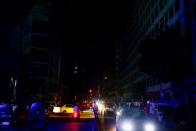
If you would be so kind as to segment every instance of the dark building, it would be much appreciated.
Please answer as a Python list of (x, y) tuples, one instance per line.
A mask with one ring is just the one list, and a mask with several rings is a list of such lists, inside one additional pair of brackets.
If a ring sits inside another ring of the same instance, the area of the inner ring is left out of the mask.
[(34, 5), (32, 11), (32, 31), (30, 52), (29, 61), (29, 68), (28, 72), (29, 78), (29, 86), (31, 86), (31, 91), (35, 93), (37, 93), (39, 90), (39, 93), (45, 93), (47, 90), (48, 86), (49, 60), (49, 51), (48, 53), (49, 47), (49, 43), (50, 23), (50, 18), (52, 6), (50, 1), (47, 1), (47, 2), (43, 0), (42, 1), (36, 0), (38, 1), (34, 1)]
[(70, 99), (68, 95), (71, 94), (69, 90), (73, 89), (70, 85), (71, 78), (73, 77), (74, 71), (74, 61), (75, 59), (74, 54), (75, 50), (73, 46), (74, 42), (73, 44), (74, 39), (72, 39), (72, 19), (71, 12), (72, 2), (70, 1), (54, 1), (52, 14), (51, 17), (51, 24), (52, 30), (49, 45), (49, 86), (48, 88), (49, 92), (56, 96), (60, 96), (58, 99), (64, 98), (61, 100), (66, 100)]
[[(165, 93), (169, 94), (174, 86), (179, 86), (179, 83), (185, 87), (192, 88), (195, 82), (195, 41), (195, 0), (188, 1), (184, 0), (141, 0), (143, 1), (138, 1), (133, 10), (132, 14), (130, 18), (128, 30), (125, 36), (120, 39), (117, 43), (116, 54), (116, 69), (119, 82), (119, 89), (122, 93), (124, 98), (131, 97), (135, 95), (156, 94), (159, 96), (160, 90), (166, 90)], [(144, 71), (141, 65), (142, 61), (145, 56), (141, 50), (141, 45), (147, 40), (151, 40), (151, 42), (147, 41), (146, 46), (147, 54), (151, 54), (150, 55), (149, 59), (142, 64), (143, 67), (146, 62), (145, 68), (150, 67), (154, 68), (148, 72)], [(164, 42), (158, 42), (161, 43), (163, 44), (157, 46), (152, 44), (153, 42), (155, 43), (160, 40), (161, 37), (166, 39)], [(165, 52), (160, 53), (160, 47), (165, 48)], [(173, 49), (179, 49), (179, 52), (175, 54)], [(173, 60), (179, 65), (171, 64)], [(164, 68), (160, 74), (159, 67)], [(173, 72), (169, 69), (176, 70), (176, 72)], [(170, 31), (172, 30), (174, 31), (173, 35)], [(182, 40), (180, 42), (175, 39)], [(168, 34), (172, 35), (170, 38)], [(188, 85), (187, 83), (193, 83)], [(165, 55), (163, 58), (163, 54)], [(167, 33), (164, 35), (162, 34)]]
[(30, 12), (32, 8), (32, 1), (24, 2), (21, 6), (20, 1), (16, 2), (12, 2), (12, 5), (10, 5), (10, 1), (7, 1), (2, 3), (2, 7), (3, 6), (8, 10), (4, 10), (1, 12), (6, 12), (6, 15), (2, 15), (0, 25), (1, 42), (0, 51), (0, 70), (1, 74), (0, 76), (1, 90), (2, 90), (0, 95), (1, 97), (0, 99), (5, 99), (9, 100), (15, 98), (17, 94), (17, 96), (19, 96), (23, 89), (23, 77), (26, 71), (26, 67), (28, 59), (28, 55), (30, 50), (31, 38), (31, 16)]

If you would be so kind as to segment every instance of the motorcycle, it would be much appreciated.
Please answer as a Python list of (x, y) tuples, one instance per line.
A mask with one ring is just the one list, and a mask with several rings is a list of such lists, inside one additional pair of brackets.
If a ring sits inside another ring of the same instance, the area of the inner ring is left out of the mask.
[(79, 111), (77, 112), (73, 112), (72, 116), (74, 120), (81, 118), (80, 117), (80, 112)]

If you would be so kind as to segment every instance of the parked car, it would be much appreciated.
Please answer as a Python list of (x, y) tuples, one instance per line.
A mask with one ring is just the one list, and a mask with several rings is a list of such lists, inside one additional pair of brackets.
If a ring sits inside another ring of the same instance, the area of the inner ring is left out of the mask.
[(177, 108), (169, 102), (151, 102), (150, 105), (150, 113), (158, 120), (160, 124), (164, 126), (166, 128), (172, 129), (175, 130), (177, 125), (176, 124)]
[(138, 110), (133, 109), (133, 110), (129, 108), (126, 109), (124, 108), (119, 116), (116, 121), (116, 130), (119, 131), (159, 131), (159, 126), (153, 117), (142, 110)]
[(82, 111), (86, 111), (92, 109), (90, 105), (87, 103), (83, 103), (79, 104), (79, 109)]
[(66, 104), (62, 106), (61, 109), (61, 113), (65, 114), (68, 113), (73, 113), (73, 105), (71, 104)]
[(115, 103), (106, 103), (104, 104), (105, 108), (104, 110), (107, 111), (114, 111), (115, 113), (115, 111), (117, 107), (116, 107)]
[(29, 110), (28, 121), (28, 126), (29, 130), (46, 130), (47, 124), (47, 118), (45, 112), (44, 105), (42, 103), (38, 102), (34, 102), (34, 104), (33, 102)]
[(11, 106), (7, 104), (1, 104), (0, 107), (0, 127), (11, 127), (15, 125), (16, 124), (16, 120), (14, 115), (12, 106)]

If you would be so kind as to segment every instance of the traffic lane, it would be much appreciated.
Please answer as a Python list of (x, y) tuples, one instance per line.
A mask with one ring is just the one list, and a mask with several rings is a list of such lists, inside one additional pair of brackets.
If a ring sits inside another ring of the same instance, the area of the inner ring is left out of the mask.
[(94, 118), (94, 113), (91, 111), (87, 111), (85, 112), (81, 112), (80, 114), (80, 118), (75, 120), (72, 118), (72, 114), (50, 114), (48, 118), (48, 128), (47, 126), (48, 131), (52, 131), (56, 130), (61, 131), (98, 131), (99, 129), (99, 122), (98, 120)]
[[(83, 112), (80, 119), (76, 120), (73, 119), (71, 114), (61, 115), (63, 114), (50, 114), (48, 117), (48, 121), (46, 127), (48, 131), (54, 131), (52, 130), (61, 131), (105, 131), (103, 130), (109, 131), (113, 131), (108, 128), (109, 127), (111, 127), (106, 125), (108, 123), (106, 119), (105, 124), (103, 123), (101, 123), (101, 118), (99, 119), (95, 119), (94, 116), (93, 112)], [(13, 131), (17, 130), (18, 131), (27, 130), (25, 122), (26, 123), (24, 120), (24, 125), (17, 128), (12, 128)]]
[(87, 119), (83, 118), (85, 119), (80, 119), (75, 121), (73, 120), (68, 121), (67, 119), (63, 121), (64, 120), (54, 121), (49, 121), (48, 123), (47, 130), (50, 131), (99, 131), (99, 123), (97, 119)]
[[(98, 119), (92, 118), (83, 118), (76, 120), (74, 120), (70, 118), (66, 118), (64, 119), (49, 119), (46, 125), (46, 130), (49, 131), (100, 131), (100, 124)], [(0, 128), (1, 131), (24, 131), (28, 130), (27, 126), (25, 123), (23, 126), (12, 128)]]
[(107, 118), (102, 119), (102, 121), (100, 125), (101, 125), (101, 129), (103, 129), (100, 131), (116, 131), (116, 122), (114, 118), (109, 118), (105, 117)]
[(102, 118), (100, 118), (101, 124), (100, 124), (102, 128), (102, 130), (100, 131), (116, 131), (116, 116), (114, 111), (105, 111)]
[[(67, 114), (69, 113), (66, 114), (58, 113), (59, 114), (53, 113), (52, 113), (48, 115), (48, 119), (51, 120), (68, 120), (73, 119), (72, 114), (72, 113)], [(94, 113), (90, 111), (88, 112), (80, 112), (80, 119), (90, 119), (94, 118)]]

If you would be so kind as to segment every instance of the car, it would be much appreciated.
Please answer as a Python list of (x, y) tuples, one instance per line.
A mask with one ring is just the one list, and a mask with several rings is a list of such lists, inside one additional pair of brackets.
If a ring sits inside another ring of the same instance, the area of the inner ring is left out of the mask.
[(61, 107), (59, 106), (54, 106), (53, 109), (53, 113), (61, 113)]
[(138, 108), (131, 108), (133, 109), (128, 108), (126, 109), (124, 108), (119, 115), (119, 116), (116, 121), (116, 130), (119, 131), (158, 131), (160, 129), (157, 123), (154, 118), (150, 115), (143, 111)]
[(115, 111), (116, 109), (116, 105), (113, 103), (105, 103), (104, 106), (105, 106), (104, 110), (107, 111)]
[(43, 105), (45, 110), (45, 114), (48, 115), (51, 111), (51, 106), (50, 108), (51, 103), (46, 101), (47, 102), (43, 102)]
[(65, 104), (61, 107), (60, 111), (61, 110), (60, 112), (64, 114), (69, 113), (73, 113), (73, 105), (71, 104)]
[(33, 103), (32, 103), (29, 110), (28, 119), (28, 123), (27, 123), (29, 130), (46, 130), (47, 126), (47, 117), (46, 117), (44, 105), (40, 102), (35, 102)]
[(87, 103), (83, 103), (79, 104), (79, 109), (82, 111), (87, 111), (91, 109), (91, 106)]
[(167, 101), (162, 102), (158, 101), (159, 102), (151, 102), (150, 105), (150, 113), (155, 116), (155, 117), (158, 121), (162, 125), (166, 128), (169, 128), (175, 130), (177, 121), (179, 121), (180, 118), (175, 118), (180, 115), (182, 114), (177, 114), (178, 110), (179, 109), (175, 106), (177, 105)]
[(16, 123), (16, 121), (14, 115), (12, 106), (7, 104), (1, 104), (0, 107), (0, 127), (11, 127), (15, 125)]

